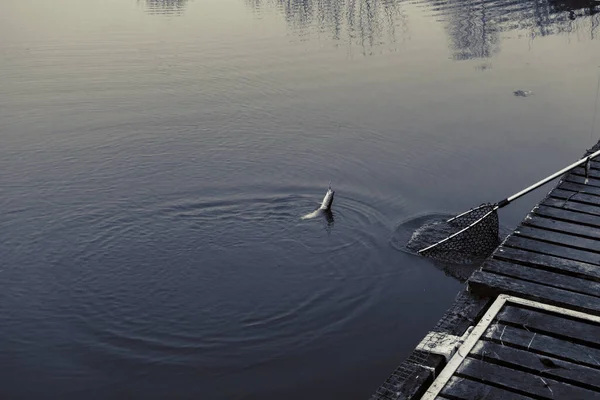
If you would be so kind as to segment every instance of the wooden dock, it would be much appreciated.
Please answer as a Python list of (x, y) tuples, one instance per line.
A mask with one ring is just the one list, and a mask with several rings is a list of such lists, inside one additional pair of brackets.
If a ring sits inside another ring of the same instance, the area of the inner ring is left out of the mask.
[(565, 177), (525, 219), (484, 264), (481, 270), (473, 274), (469, 280), (471, 290), (478, 293), (505, 293), (594, 314), (600, 316), (600, 163), (593, 162), (589, 180), (585, 185), (585, 172), (580, 168)]
[(600, 162), (593, 160), (587, 179), (584, 168), (579, 167), (563, 177), (545, 199), (538, 204), (469, 279), (465, 290), (435, 328), (373, 395), (372, 400), (431, 399), (600, 399)]

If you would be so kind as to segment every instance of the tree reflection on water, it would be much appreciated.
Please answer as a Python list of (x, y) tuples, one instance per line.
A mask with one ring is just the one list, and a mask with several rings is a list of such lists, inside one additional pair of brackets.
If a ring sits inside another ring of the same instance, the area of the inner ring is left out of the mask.
[(145, 0), (145, 9), (147, 13), (152, 14), (156, 14), (177, 15), (183, 13), (188, 0)]
[(453, 52), (453, 58), (459, 60), (490, 57), (500, 51), (500, 33), (511, 30), (523, 30), (533, 38), (540, 36), (575, 33), (580, 34), (588, 34), (591, 39), (595, 38), (599, 22), (596, 5), (587, 1), (576, 0), (572, 1), (540, 0), (532, 1), (508, 2), (493, 0), (476, 1), (472, 0), (448, 0), (438, 7), (438, 15), (445, 24)]
[(246, 0), (247, 4), (259, 15), (265, 8), (275, 8), (284, 16), (289, 28), (302, 38), (307, 38), (313, 35), (319, 35), (326, 34), (334, 40), (346, 43), (351, 47), (357, 45), (361, 47), (364, 54), (371, 54), (377, 46), (386, 45), (394, 48), (398, 34), (405, 38), (409, 36), (407, 16), (403, 2), (387, 0)]
[[(491, 57), (501, 50), (500, 33), (511, 30), (522, 30), (532, 37), (574, 33), (595, 39), (600, 21), (599, 6), (592, 0), (519, 0), (510, 2), (495, 0), (423, 0), (411, 5), (428, 9), (445, 27), (450, 40), (451, 55), (455, 60), (482, 59)], [(398, 0), (246, 0), (247, 4), (258, 14), (268, 8), (275, 9), (284, 16), (289, 28), (302, 39), (307, 40), (312, 36), (326, 34), (333, 40), (359, 46), (363, 49), (363, 54), (372, 54), (375, 48), (385, 46), (394, 48), (399, 37), (409, 39), (409, 16), (406, 10), (407, 2)]]

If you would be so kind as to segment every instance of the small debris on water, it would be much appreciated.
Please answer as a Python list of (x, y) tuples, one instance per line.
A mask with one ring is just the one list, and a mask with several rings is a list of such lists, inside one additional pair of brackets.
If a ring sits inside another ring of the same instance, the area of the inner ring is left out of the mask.
[(513, 92), (514, 96), (521, 97), (528, 97), (532, 95), (534, 93), (530, 90), (517, 90)]

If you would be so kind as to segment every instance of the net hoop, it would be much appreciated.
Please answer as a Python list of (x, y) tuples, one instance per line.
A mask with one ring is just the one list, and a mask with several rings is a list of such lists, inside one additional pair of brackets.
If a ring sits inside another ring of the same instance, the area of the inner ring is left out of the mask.
[[(462, 217), (479, 210), (486, 207), (490, 207), (492, 205), (488, 203), (484, 203), (477, 207), (471, 209), (455, 216), (451, 218), (446, 221), (447, 223), (451, 223), (456, 220), (457, 220)], [(496, 205), (495, 204), (492, 210), (493, 211), (497, 209)], [(474, 223), (478, 221), (480, 220), (476, 220)], [(480, 218), (481, 219), (484, 217)]]
[[(435, 248), (453, 239), (477, 225), (494, 213), (499, 209), (498, 205), (494, 205), (492, 209), (482, 216), (470, 224), (456, 232), (441, 240), (429, 246), (418, 251), (419, 254), (422, 254)], [(458, 215), (446, 221), (450, 223), (463, 216), (467, 215), (471, 213), (479, 210), (482, 208), (491, 206), (488, 204), (483, 204), (480, 206), (472, 209), (468, 211)]]

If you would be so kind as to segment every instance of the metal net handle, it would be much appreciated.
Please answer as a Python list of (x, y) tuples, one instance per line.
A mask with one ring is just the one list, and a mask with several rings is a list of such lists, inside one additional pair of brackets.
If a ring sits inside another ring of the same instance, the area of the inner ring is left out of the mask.
[[(586, 176), (590, 166), (591, 160), (600, 155), (600, 150), (598, 150), (593, 153), (586, 156), (566, 167), (545, 178), (513, 195), (502, 200), (494, 205), (492, 210), (459, 231), (436, 243), (418, 251), (419, 255), (431, 250), (442, 244), (452, 240), (480, 223), (487, 218), (493, 213), (520, 197), (534, 190), (547, 183), (581, 165), (586, 164)], [(448, 220), (447, 222), (451, 222), (456, 220), (480, 209), (487, 205), (482, 205)]]

